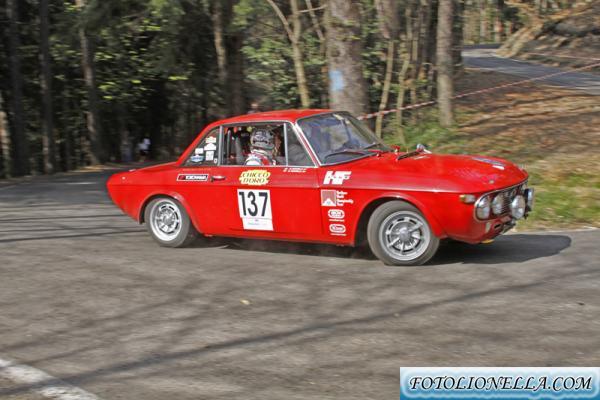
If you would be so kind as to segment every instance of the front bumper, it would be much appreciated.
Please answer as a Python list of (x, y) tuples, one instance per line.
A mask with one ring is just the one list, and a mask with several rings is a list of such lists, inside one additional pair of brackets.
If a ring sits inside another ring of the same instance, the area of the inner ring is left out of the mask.
[[(474, 244), (490, 241), (491, 240), (515, 227), (519, 220), (513, 217), (509, 211), (497, 217), (493, 217), (486, 220), (481, 220), (477, 219), (472, 211), (472, 216), (469, 223), (463, 226), (459, 229), (447, 232), (449, 237), (456, 240)], [(533, 209), (533, 204), (534, 190), (529, 188), (523, 190), (522, 195), (526, 198), (527, 202), (523, 219), (525, 219)]]

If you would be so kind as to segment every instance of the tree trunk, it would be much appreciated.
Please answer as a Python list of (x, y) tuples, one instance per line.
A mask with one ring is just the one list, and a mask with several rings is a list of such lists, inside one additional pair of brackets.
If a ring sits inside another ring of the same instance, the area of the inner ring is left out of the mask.
[(225, 84), (226, 78), (227, 54), (224, 35), (225, 25), (223, 11), (223, 6), (220, 1), (213, 4), (212, 16), (213, 28), (213, 35), (214, 45), (217, 57), (217, 62), (219, 82), (224, 88)]
[[(462, 51), (465, 41), (464, 37), (466, 28), (462, 22), (465, 9), (465, 5), (463, 1), (458, 1), (454, 0), (453, 7), (454, 16), (453, 17), (453, 40), (452, 44), (453, 70), (454, 78), (456, 79), (458, 75), (462, 73), (464, 68), (463, 67)], [(432, 53), (435, 54), (436, 48), (435, 43), (432, 49)]]
[(295, 69), (297, 84), (301, 102), (302, 108), (310, 108), (310, 97), (305, 72), (303, 54), (300, 45), (302, 30), (298, 0), (290, 0), (290, 4), (292, 11), (292, 17), (291, 15), (293, 40), (291, 40), (293, 59)]
[(48, 0), (40, 0), (39, 8), (40, 14), (40, 39), (41, 61), (41, 85), (42, 93), (43, 115), (42, 121), (44, 138), (43, 143), (44, 168), (46, 173), (51, 174), (56, 171), (56, 153), (54, 133), (52, 93), (52, 82), (51, 61), (49, 39), (49, 23)]
[(484, 43), (488, 41), (488, 30), (487, 7), (487, 0), (479, 0), (479, 20), (480, 24), (479, 35), (479, 42)]
[(225, 98), (225, 106), (226, 110), (223, 116), (228, 116), (244, 114), (246, 111), (246, 100), (244, 96), (243, 57), (241, 50), (244, 39), (244, 32), (236, 31), (232, 26), (233, 14), (234, 6), (238, 0), (212, 0), (212, 19), (213, 25), (214, 45), (217, 56), (217, 62), (219, 82), (221, 89), (221, 98)]
[[(213, 1), (212, 6), (213, 39), (215, 50), (217, 57), (217, 70), (220, 89), (222, 94), (221, 99), (226, 98), (227, 78), (227, 49), (225, 37), (224, 7), (228, 7), (231, 3), (230, 1), (226, 1), (224, 5), (222, 1)], [(227, 114), (231, 115), (231, 107), (227, 107)], [(222, 114), (221, 117), (225, 117), (227, 115)]]
[(228, 40), (228, 55), (227, 76), (227, 96), (228, 108), (230, 111), (230, 115), (240, 115), (246, 113), (246, 101), (244, 87), (244, 58), (241, 50), (244, 42), (244, 36), (243, 32), (234, 32)]
[[(387, 45), (386, 66), (384, 80), (380, 102), (378, 111), (384, 111), (387, 107), (391, 87), (393, 71), (394, 67), (395, 51), (395, 41), (390, 39)], [(376, 118), (375, 132), (378, 137), (382, 137), (383, 119), (383, 114), (378, 114)]]
[(3, 110), (3, 105), (2, 96), (0, 93), (0, 179), (7, 178), (7, 167), (5, 163), (7, 158), (5, 154), (6, 137), (5, 118), (5, 114)]
[[(312, 0), (305, 0), (306, 6), (313, 25), (313, 28), (315, 31), (319, 40), (319, 50), (321, 55), (325, 58), (327, 53), (326, 52), (326, 38), (320, 23), (315, 12), (313, 8)], [(321, 72), (324, 85), (329, 86), (329, 81), (328, 70), (326, 65), (322, 65)], [(327, 108), (328, 100), (326, 92), (322, 91), (321, 90), (320, 107)]]
[(29, 144), (26, 135), (24, 119), (23, 98), (23, 78), (21, 72), (21, 62), (19, 53), (20, 47), (20, 39), (18, 29), (18, 4), (19, 0), (7, 0), (6, 7), (9, 25), (9, 53), (10, 77), (12, 85), (11, 100), (12, 100), (11, 119), (12, 125), (10, 130), (12, 149), (12, 176), (19, 176), (27, 175), (30, 173), (29, 152)]
[[(73, 141), (71, 133), (70, 123), (70, 119), (67, 117), (70, 113), (67, 111), (71, 109), (70, 104), (72, 101), (70, 98), (69, 86), (64, 84), (64, 88), (62, 92), (62, 99), (61, 103), (62, 107), (62, 118), (61, 120), (63, 129), (62, 132), (62, 141), (64, 144), (64, 168), (68, 171), (73, 169)], [(68, 78), (68, 69), (65, 74)]]
[(329, 88), (330, 108), (348, 111), (356, 115), (365, 114), (368, 108), (367, 84), (363, 74), (362, 55), (363, 47), (361, 37), (361, 23), (358, 5), (354, 1), (340, 0), (329, 0), (327, 11), (327, 57), (330, 80)]
[[(419, 103), (418, 86), (417, 88), (418, 81), (421, 71), (421, 56), (422, 52), (420, 47), (424, 45), (423, 40), (422, 28), (424, 21), (423, 2), (419, 0), (415, 0), (413, 8), (417, 15), (413, 15), (413, 19), (415, 19), (412, 24), (413, 31), (412, 34), (411, 57), (410, 82), (410, 86), (409, 90), (410, 94), (411, 104), (415, 105)], [(413, 110), (410, 114), (411, 122), (413, 124), (418, 124), (417, 110)]]
[(437, 92), (439, 108), (439, 121), (442, 126), (447, 127), (451, 126), (454, 122), (452, 105), (453, 89), (453, 59), (452, 55), (453, 21), (453, 0), (439, 0), (438, 11), (437, 42), (436, 60), (437, 64)]
[[(82, 58), (82, 67), (85, 85), (87, 90), (88, 111), (87, 112), (87, 126), (89, 145), (89, 158), (92, 165), (103, 163), (105, 159), (99, 115), (99, 105), (96, 81), (94, 59), (94, 47), (92, 42), (86, 32), (81, 20), (82, 25), (79, 30)], [(80, 12), (85, 8), (85, 0), (75, 0)]]
[[(383, 38), (387, 40), (387, 45), (386, 64), (383, 85), (378, 112), (387, 109), (393, 76), (396, 47), (396, 43), (398, 35), (398, 31), (399, 21), (397, 5), (395, 0), (376, 0), (375, 4), (377, 11), (380, 31)], [(375, 132), (377, 136), (382, 137), (383, 119), (383, 115), (379, 114), (376, 119)]]
[(399, 85), (396, 107), (398, 110), (396, 113), (397, 135), (401, 141), (402, 145), (406, 146), (406, 139), (404, 133), (404, 128), (403, 124), (404, 116), (404, 111), (400, 108), (404, 107), (407, 88), (411, 84), (407, 80), (409, 69), (413, 60), (413, 49), (414, 43), (413, 38), (414, 36), (412, 12), (412, 7), (409, 3), (405, 10), (405, 33), (401, 39), (401, 48), (400, 53), (402, 57), (402, 66), (398, 78), (398, 87)]
[(406, 48), (409, 41), (405, 39), (402, 43), (400, 52), (402, 64), (398, 77), (398, 95), (396, 105), (397, 110), (396, 112), (397, 136), (403, 146), (406, 146), (406, 139), (404, 134), (403, 119), (403, 110), (406, 88), (406, 84), (405, 80), (410, 63), (410, 55)]
[(292, 11), (291, 20), (291, 25), (290, 23), (274, 0), (267, 0), (281, 22), (291, 44), (292, 50), (292, 56), (296, 77), (297, 87), (301, 102), (303, 108), (310, 108), (310, 97), (305, 74), (303, 54), (300, 46), (302, 31), (299, 8), (297, 0), (290, 0), (290, 7)]

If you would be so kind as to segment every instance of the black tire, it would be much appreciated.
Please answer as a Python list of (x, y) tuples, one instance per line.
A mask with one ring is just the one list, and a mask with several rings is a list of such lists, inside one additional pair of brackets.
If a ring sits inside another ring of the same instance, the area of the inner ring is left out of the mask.
[[(440, 241), (435, 235), (426, 219), (417, 208), (403, 201), (390, 201), (379, 206), (371, 216), (367, 228), (367, 239), (372, 252), (387, 265), (398, 266), (412, 266), (424, 264), (434, 256), (438, 249)], [(406, 248), (407, 253), (403, 254)]]
[[(190, 219), (185, 209), (180, 202), (173, 198), (169, 197), (160, 197), (152, 200), (147, 206), (144, 213), (144, 219), (147, 229), (154, 240), (160, 245), (164, 247), (178, 248), (188, 246), (194, 242), (198, 237), (198, 233), (192, 224)], [(160, 226), (165, 227), (162, 230)]]

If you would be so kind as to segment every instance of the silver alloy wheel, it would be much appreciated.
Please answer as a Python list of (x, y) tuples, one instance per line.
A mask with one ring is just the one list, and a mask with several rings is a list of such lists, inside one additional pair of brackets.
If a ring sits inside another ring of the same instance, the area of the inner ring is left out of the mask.
[(174, 240), (178, 236), (182, 226), (182, 220), (181, 213), (178, 206), (172, 201), (167, 199), (163, 199), (155, 204), (151, 210), (150, 221), (151, 228), (156, 237), (166, 242)]
[(428, 248), (431, 238), (427, 223), (422, 216), (410, 211), (398, 211), (390, 215), (384, 220), (380, 226), (379, 235), (381, 246), (385, 252), (395, 259), (403, 261), (410, 261), (415, 259), (422, 255)]

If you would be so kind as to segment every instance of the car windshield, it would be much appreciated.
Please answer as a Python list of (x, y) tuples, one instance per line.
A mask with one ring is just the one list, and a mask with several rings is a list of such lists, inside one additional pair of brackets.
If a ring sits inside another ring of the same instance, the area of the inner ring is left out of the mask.
[(316, 154), (322, 164), (335, 164), (375, 154), (379, 151), (389, 151), (388, 147), (384, 144), (362, 123), (348, 113), (329, 113), (301, 119), (298, 123)]

